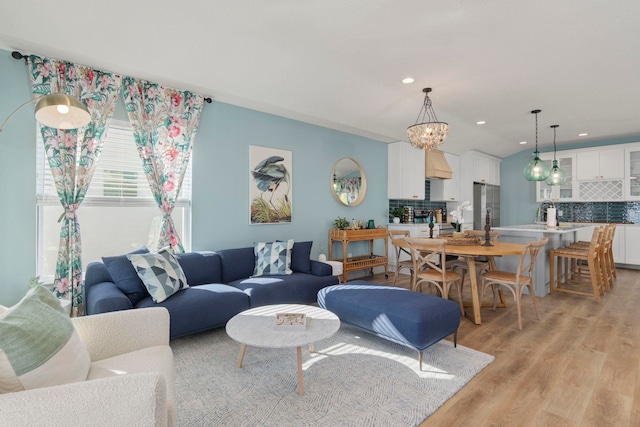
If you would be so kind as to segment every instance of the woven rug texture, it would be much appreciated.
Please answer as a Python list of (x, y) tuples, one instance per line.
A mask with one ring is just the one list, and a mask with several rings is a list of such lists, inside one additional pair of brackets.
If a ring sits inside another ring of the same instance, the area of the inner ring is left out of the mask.
[(422, 372), (419, 368), (418, 352), (343, 324), (333, 337), (315, 343), (315, 353), (310, 353), (308, 347), (303, 347), (303, 366), (304, 396), (299, 396), (297, 388), (297, 361), (295, 348), (277, 349), (247, 347), (242, 369), (236, 367), (240, 344), (232, 340), (222, 328), (172, 340), (171, 345), (174, 352), (176, 373), (177, 426), (199, 426), (297, 426), (417, 426), (493, 360), (493, 356), (459, 345), (455, 349), (451, 342), (443, 340), (424, 351)]

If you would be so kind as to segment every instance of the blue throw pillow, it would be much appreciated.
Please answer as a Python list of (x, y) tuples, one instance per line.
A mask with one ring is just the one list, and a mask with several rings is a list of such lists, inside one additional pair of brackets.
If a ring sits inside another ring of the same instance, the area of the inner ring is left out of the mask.
[(126, 295), (134, 306), (142, 299), (149, 295), (143, 283), (139, 277), (134, 267), (126, 256), (130, 254), (140, 254), (149, 253), (149, 251), (145, 246), (123, 255), (108, 257), (102, 257), (103, 262), (117, 287)]
[(293, 239), (286, 242), (262, 242), (254, 244), (255, 266), (253, 276), (278, 275), (288, 275), (292, 273), (291, 266), (291, 250), (293, 246)]
[(291, 251), (291, 271), (296, 272), (311, 274), (311, 266), (310, 255), (313, 242), (311, 241), (306, 241), (304, 242), (295, 242)]

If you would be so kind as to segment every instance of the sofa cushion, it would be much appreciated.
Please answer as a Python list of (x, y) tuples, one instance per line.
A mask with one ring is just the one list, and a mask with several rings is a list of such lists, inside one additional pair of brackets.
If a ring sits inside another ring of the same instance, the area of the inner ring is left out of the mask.
[(313, 242), (311, 241), (306, 241), (304, 242), (294, 242), (293, 247), (291, 251), (291, 271), (296, 272), (311, 274), (311, 268), (310, 255)]
[(107, 257), (102, 257), (103, 262), (116, 286), (129, 298), (134, 305), (149, 294), (145, 288), (135, 269), (127, 257), (130, 254), (138, 254), (149, 253), (149, 251), (145, 246), (123, 255)]
[(292, 273), (291, 275), (269, 276), (254, 277), (236, 280), (228, 283), (228, 284), (244, 291), (250, 298), (251, 308), (271, 304), (312, 304), (316, 302), (317, 298), (317, 293), (320, 289), (338, 283), (338, 279), (334, 276), (330, 275), (326, 276), (318, 276), (301, 273)]
[(191, 286), (159, 304), (154, 303), (150, 297), (144, 298), (134, 308), (154, 307), (161, 306), (167, 309), (170, 315), (170, 339), (224, 326), (232, 317), (240, 312), (250, 308), (249, 296), (237, 288), (223, 284), (205, 284), (196, 286)]
[(241, 248), (225, 249), (217, 251), (221, 258), (222, 274), (222, 283), (227, 283), (236, 280), (250, 277), (253, 273), (255, 266), (255, 256), (253, 247)]
[(173, 254), (181, 266), (187, 279), (187, 283), (191, 286), (214, 283), (222, 283), (221, 266), (220, 255), (215, 252), (207, 251)]
[(293, 240), (291, 239), (286, 242), (277, 241), (275, 242), (262, 242), (254, 244), (255, 264), (253, 276), (287, 275), (292, 273), (291, 266), (291, 250), (293, 246)]
[(129, 254), (127, 257), (135, 268), (146, 289), (156, 303), (162, 302), (177, 292), (185, 288), (189, 287), (184, 273), (180, 265), (171, 252), (169, 248), (161, 248), (158, 253), (136, 254)]
[(40, 285), (28, 291), (24, 298), (14, 306), (9, 308), (0, 315), (0, 393), (12, 392), (84, 381), (87, 377), (91, 363), (89, 353), (76, 332), (69, 317), (65, 314), (57, 298), (48, 290)]

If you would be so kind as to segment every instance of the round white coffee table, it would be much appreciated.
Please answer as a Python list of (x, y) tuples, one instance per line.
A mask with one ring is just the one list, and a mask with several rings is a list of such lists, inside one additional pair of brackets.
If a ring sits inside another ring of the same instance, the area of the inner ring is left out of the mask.
[[(294, 304), (280, 304), (253, 308), (240, 313), (230, 319), (226, 326), (226, 332), (234, 340), (242, 344), (237, 365), (241, 369), (247, 345), (256, 347), (275, 348), (287, 348), (296, 347), (297, 351), (298, 381), (298, 389), (300, 397), (304, 395), (302, 375), (302, 358), (301, 347), (308, 344), (313, 353), (313, 343), (331, 336), (340, 328), (340, 321), (336, 315), (329, 311), (318, 307)], [(276, 313), (303, 313), (307, 316), (306, 327), (300, 330), (285, 329), (285, 330), (276, 329), (274, 322)]]

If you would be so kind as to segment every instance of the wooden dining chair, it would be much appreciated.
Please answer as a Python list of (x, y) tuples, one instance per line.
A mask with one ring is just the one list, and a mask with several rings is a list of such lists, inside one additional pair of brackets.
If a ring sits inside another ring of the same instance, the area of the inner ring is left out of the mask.
[(522, 315), (521, 302), (524, 289), (528, 288), (533, 302), (535, 312), (539, 321), (540, 318), (537, 300), (534, 289), (534, 277), (535, 263), (538, 255), (541, 250), (548, 243), (548, 238), (543, 238), (539, 240), (528, 242), (522, 251), (516, 272), (492, 270), (481, 273), (482, 298), (487, 288), (491, 287), (493, 291), (493, 308), (495, 311), (497, 304), (497, 287), (502, 287), (511, 291), (514, 297), (517, 309), (519, 330), (522, 330)]
[(439, 293), (444, 299), (448, 299), (451, 286), (456, 285), (461, 314), (464, 315), (464, 309), (461, 290), (461, 275), (446, 268), (446, 253), (445, 249), (446, 239), (405, 238), (405, 240), (411, 250), (413, 262), (413, 278), (411, 290), (421, 292), (421, 287), (423, 283), (427, 283), (436, 287)]
[[(458, 258), (460, 259), (449, 262), (448, 265), (450, 269), (461, 274), (462, 278), (461, 286), (464, 286), (465, 277), (469, 270), (467, 260), (463, 257)], [(490, 260), (485, 257), (475, 259), (475, 266), (478, 277), (482, 273), (490, 270)], [(477, 237), (481, 239), (483, 243), (486, 235), (486, 231), (475, 230), (465, 230), (465, 237)], [(495, 231), (489, 231), (490, 241), (497, 241), (500, 236), (500, 233)]]
[[(411, 250), (404, 239), (410, 236), (410, 230), (388, 230), (388, 237), (393, 246), (393, 248), (396, 258), (396, 266), (392, 285), (395, 286), (398, 275), (402, 269), (408, 269), (410, 272), (412, 282), (413, 279), (413, 262), (411, 258)], [(401, 261), (400, 258), (403, 254), (408, 256), (410, 258)]]

